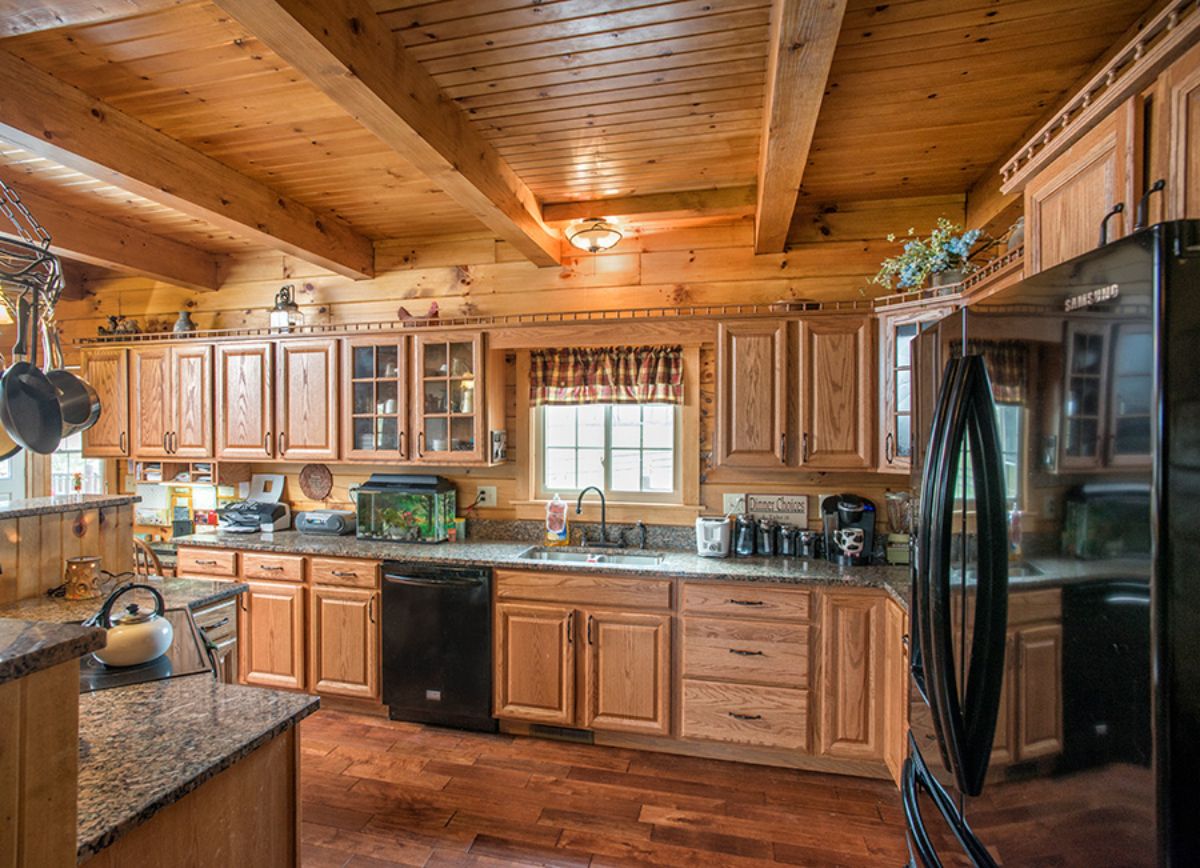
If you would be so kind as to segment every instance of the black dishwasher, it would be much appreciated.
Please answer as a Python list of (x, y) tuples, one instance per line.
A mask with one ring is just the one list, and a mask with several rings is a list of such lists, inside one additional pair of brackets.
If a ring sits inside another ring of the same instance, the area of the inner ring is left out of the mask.
[(382, 661), (383, 697), (391, 719), (419, 722), (489, 732), (497, 730), (491, 713), (492, 667), (491, 570), (486, 568), (385, 562), (383, 577)]

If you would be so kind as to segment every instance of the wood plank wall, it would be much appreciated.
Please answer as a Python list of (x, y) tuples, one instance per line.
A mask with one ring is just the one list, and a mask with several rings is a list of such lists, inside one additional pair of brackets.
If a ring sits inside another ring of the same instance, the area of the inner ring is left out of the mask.
[[(507, 244), (482, 235), (377, 243), (377, 278), (358, 283), (326, 273), (286, 255), (267, 254), (235, 260), (221, 291), (196, 292), (144, 278), (91, 279), (78, 289), (79, 299), (60, 302), (59, 319), (66, 342), (93, 335), (106, 316), (121, 314), (168, 328), (179, 310), (188, 309), (201, 329), (265, 326), (273, 297), (283, 283), (294, 283), (307, 321), (336, 323), (393, 320), (401, 304), (419, 316), (436, 300), (442, 314), (499, 314), (597, 310), (668, 305), (774, 302), (787, 299), (824, 301), (860, 299), (880, 292), (866, 280), (897, 246), (886, 241), (887, 233), (904, 234), (910, 226), (924, 232), (942, 215), (962, 221), (964, 204), (962, 195), (838, 204), (803, 202), (791, 229), (796, 242), (784, 254), (757, 256), (753, 253), (753, 223), (746, 218), (690, 226), (633, 228), (614, 250), (598, 255), (568, 256), (558, 268), (536, 269)], [(768, 473), (721, 485), (701, 485), (701, 496), (707, 511), (720, 511), (724, 492), (807, 492), (818, 495), (849, 489), (881, 502), (885, 489), (907, 486), (907, 478), (867, 473), (794, 475), (781, 484)], [(501, 505), (516, 495), (516, 465), (497, 468), (445, 473), (459, 484), (460, 502), (471, 502), (478, 483), (496, 484)], [(712, 446), (715, 358), (710, 346), (701, 351), (701, 472)], [(345, 501), (348, 486), (382, 467), (335, 466), (335, 487), (328, 506)], [(299, 464), (254, 467), (287, 474), (286, 498), (298, 508), (310, 507), (298, 490)], [(510, 447), (522, 461), (514, 433), (514, 388), (508, 390)], [(480, 517), (513, 518), (512, 509), (482, 510)]]
[(114, 573), (131, 570), (133, 565), (132, 541), (134, 510), (132, 504), (0, 520), (0, 604), (39, 595), (63, 582), (64, 560), (69, 557), (97, 555), (102, 558), (101, 568)]

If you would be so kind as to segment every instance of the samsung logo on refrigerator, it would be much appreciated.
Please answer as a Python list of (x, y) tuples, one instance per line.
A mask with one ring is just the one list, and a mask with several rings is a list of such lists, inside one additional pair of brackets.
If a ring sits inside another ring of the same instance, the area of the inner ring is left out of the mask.
[(1066, 311), (1070, 312), (1113, 300), (1119, 296), (1120, 292), (1119, 284), (1114, 283), (1066, 299), (1064, 306)]

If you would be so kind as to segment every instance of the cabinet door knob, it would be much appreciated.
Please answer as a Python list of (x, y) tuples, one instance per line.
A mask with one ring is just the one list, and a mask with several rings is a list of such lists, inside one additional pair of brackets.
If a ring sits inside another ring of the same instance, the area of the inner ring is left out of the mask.
[(780, 434), (780, 443), (779, 450), (781, 461), (786, 464), (788, 455), (787, 444), (787, 435), (785, 431)]
[(806, 431), (802, 437), (802, 460), (806, 463), (809, 459), (809, 450), (810, 436)]
[(282, 431), (278, 433), (278, 453), (281, 457), (285, 455), (286, 451), (286, 432)]
[(566, 629), (566, 636), (567, 644), (569, 645), (573, 644), (573, 627), (575, 616), (574, 612), (572, 612), (568, 615)]
[(119, 449), (121, 453), (126, 454), (127, 452), (127, 434), (123, 429), (119, 434)]
[(371, 624), (376, 623), (375, 610), (375, 596), (373, 595), (369, 598), (368, 609), (368, 617)]
[(406, 432), (403, 429), (399, 431), (398, 444), (398, 452), (402, 458), (407, 458), (405, 447)]
[(269, 456), (271, 453), (271, 435), (269, 431), (264, 433), (264, 439), (263, 444), (264, 452)]
[(594, 619), (592, 615), (588, 615), (587, 624), (587, 641), (588, 645), (593, 645), (593, 625)]
[(893, 464), (895, 458), (894, 435), (893, 433), (889, 432), (885, 439), (885, 459), (887, 464)]
[(417, 437), (417, 457), (420, 458), (423, 456), (424, 432), (420, 431)]

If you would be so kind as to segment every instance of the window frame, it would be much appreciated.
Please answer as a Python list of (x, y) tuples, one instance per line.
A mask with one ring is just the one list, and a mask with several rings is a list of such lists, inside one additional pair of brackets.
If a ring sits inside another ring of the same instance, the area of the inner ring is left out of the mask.
[[(620, 405), (605, 402), (605, 436), (603, 465), (605, 474), (604, 486), (600, 486), (606, 498), (612, 502), (680, 505), (684, 504), (683, 477), (683, 427), (684, 417), (682, 405), (656, 404), (652, 406), (665, 406), (672, 410), (673, 418), (672, 467), (672, 490), (668, 492), (643, 492), (611, 488), (612, 420), (612, 407), (617, 406), (650, 406), (646, 405)], [(534, 497), (539, 500), (551, 500), (556, 494), (564, 498), (576, 498), (584, 488), (547, 488), (545, 481), (546, 433), (546, 406), (533, 407), (532, 438), (534, 474)], [(666, 449), (652, 448), (651, 451), (667, 451)], [(644, 454), (645, 446), (638, 449)]]

